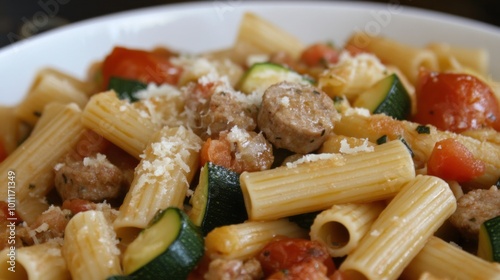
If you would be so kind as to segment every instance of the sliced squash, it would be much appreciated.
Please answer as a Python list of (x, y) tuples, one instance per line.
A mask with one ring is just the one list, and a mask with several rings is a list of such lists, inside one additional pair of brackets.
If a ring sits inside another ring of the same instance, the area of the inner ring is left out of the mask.
[(484, 222), (480, 227), (479, 233), (478, 250), (477, 255), (482, 258), (489, 261), (500, 262), (500, 215)]
[(377, 82), (371, 87), (365, 91), (357, 98), (353, 104), (354, 107), (360, 107), (368, 109), (373, 114), (385, 114), (399, 120), (404, 120), (408, 118), (411, 112), (411, 100), (409, 95), (403, 84), (396, 74), (392, 74)]
[(123, 260), (123, 267), (125, 274), (129, 275), (134, 279), (186, 279), (188, 275), (198, 263), (204, 254), (204, 240), (199, 228), (191, 222), (188, 216), (181, 210), (175, 207), (171, 207), (157, 213), (150, 225), (140, 233), (136, 239), (129, 245), (124, 253)]
[(208, 162), (202, 169), (200, 176), (200, 180), (190, 201), (193, 207), (189, 213), (189, 216), (195, 225), (200, 226), (204, 235), (208, 234), (214, 228), (226, 225), (241, 223), (248, 219), (242, 192), (239, 181), (239, 174), (224, 167)]

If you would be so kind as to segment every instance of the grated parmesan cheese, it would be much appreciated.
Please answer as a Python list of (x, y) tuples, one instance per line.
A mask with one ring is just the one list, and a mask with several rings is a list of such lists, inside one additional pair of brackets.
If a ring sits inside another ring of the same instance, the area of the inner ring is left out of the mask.
[(355, 147), (350, 147), (349, 142), (348, 144), (347, 139), (342, 139), (340, 143), (340, 147), (339, 152), (345, 154), (356, 154), (359, 152), (373, 152), (375, 147), (367, 145), (369, 144), (368, 139), (364, 139), (364, 141), (362, 145)]
[(94, 156), (96, 157), (85, 157), (83, 160), (83, 165), (86, 167), (96, 167), (103, 166), (113, 167), (113, 165), (107, 160), (106, 155), (99, 153), (98, 153)]
[(306, 163), (314, 162), (322, 160), (342, 160), (344, 159), (342, 155), (338, 154), (328, 153), (322, 153), (320, 154), (308, 154), (303, 156), (297, 160), (293, 162), (290, 162), (286, 163), (286, 167), (289, 168), (294, 168), (301, 164)]

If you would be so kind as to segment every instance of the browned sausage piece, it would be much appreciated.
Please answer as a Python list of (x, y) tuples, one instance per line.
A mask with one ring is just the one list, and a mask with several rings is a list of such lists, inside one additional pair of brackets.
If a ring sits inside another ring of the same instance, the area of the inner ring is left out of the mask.
[(472, 240), (477, 240), (480, 226), (485, 221), (500, 215), (500, 191), (495, 187), (488, 189), (479, 189), (473, 190), (462, 196), (457, 201), (457, 208), (454, 214), (450, 218), (451, 224), (455, 226), (465, 238)]
[(109, 162), (104, 155), (98, 154), (94, 157), (87, 157), (80, 161), (68, 160), (56, 168), (55, 173), (55, 187), (63, 201), (71, 199), (80, 199), (99, 202), (106, 199), (115, 198), (120, 194), (124, 179), (123, 172), (117, 167)]
[(282, 82), (271, 86), (264, 92), (261, 108), (258, 115), (258, 125), (261, 131), (263, 131), (267, 139), (277, 147), (287, 149), (294, 152), (304, 154), (309, 153), (319, 148), (333, 130), (334, 122), (340, 117), (335, 109), (333, 101), (323, 92), (311, 86), (287, 82)]

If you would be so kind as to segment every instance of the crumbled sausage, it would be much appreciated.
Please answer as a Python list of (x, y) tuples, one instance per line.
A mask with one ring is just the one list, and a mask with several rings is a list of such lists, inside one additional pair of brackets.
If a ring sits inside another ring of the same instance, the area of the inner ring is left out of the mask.
[(24, 223), (17, 228), (17, 234), (22, 241), (24, 245), (40, 244), (48, 241), (54, 238), (59, 238), (63, 237), (65, 228), (70, 218), (70, 211), (61, 209), (61, 208), (52, 205), (48, 210), (44, 212), (30, 225)]
[(264, 92), (261, 108), (258, 114), (258, 126), (264, 133), (267, 139), (277, 147), (287, 149), (296, 153), (306, 154), (318, 149), (327, 138), (332, 131), (335, 123), (339, 116), (335, 109), (333, 101), (323, 92), (311, 86), (287, 82), (282, 82), (271, 86)]
[(255, 259), (250, 259), (244, 262), (240, 260), (230, 260), (216, 259), (210, 262), (208, 271), (203, 278), (206, 280), (247, 280), (262, 279), (263, 275), (262, 269), (259, 262)]
[(76, 198), (93, 201), (102, 201), (106, 199), (117, 198), (120, 194), (123, 186), (128, 179), (125, 177), (123, 172), (117, 167), (109, 162), (105, 156), (97, 153), (96, 157), (85, 157), (82, 161), (67, 159), (65, 163), (58, 164), (55, 169), (55, 187), (63, 201)]
[(464, 238), (471, 240), (477, 240), (480, 226), (484, 221), (500, 215), (500, 191), (495, 185), (489, 189), (477, 189), (469, 192), (460, 197), (457, 201), (457, 208), (454, 214), (450, 217), (450, 221), (460, 232)]

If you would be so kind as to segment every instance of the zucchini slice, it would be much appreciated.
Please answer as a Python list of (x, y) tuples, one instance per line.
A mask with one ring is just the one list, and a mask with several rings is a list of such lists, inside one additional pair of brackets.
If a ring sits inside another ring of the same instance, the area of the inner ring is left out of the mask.
[(373, 114), (385, 114), (399, 120), (404, 120), (408, 118), (411, 112), (411, 100), (409, 95), (403, 84), (396, 74), (391, 74), (376, 83), (360, 95), (355, 101), (353, 105), (355, 107), (362, 107), (368, 109)]
[(123, 266), (125, 274), (129, 275), (137, 279), (186, 279), (191, 270), (198, 264), (204, 253), (204, 240), (199, 228), (192, 223), (187, 215), (181, 210), (174, 207), (170, 207), (158, 213), (153, 219), (150, 225), (140, 233), (136, 239), (127, 247), (123, 257)]
[(195, 190), (190, 202), (193, 207), (190, 212), (189, 215), (194, 224), (200, 226), (204, 235), (208, 234), (212, 230), (217, 227), (232, 224), (241, 223), (248, 219), (243, 196), (239, 180), (239, 174), (224, 167), (207, 162), (201, 171), (199, 183)]
[(477, 255), (482, 258), (488, 261), (500, 262), (500, 215), (484, 222), (480, 227), (479, 233), (478, 250)]
[(236, 89), (245, 93), (249, 94), (253, 92), (258, 92), (261, 96), (269, 86), (284, 81), (307, 84), (312, 84), (312, 80), (284, 66), (270, 62), (254, 63), (245, 73), (236, 86)]
[(115, 77), (111, 77), (109, 83), (108, 89), (113, 89), (117, 94), (119, 99), (128, 100), (132, 103), (139, 100), (134, 94), (138, 91), (147, 88), (147, 85), (141, 82), (134, 80), (126, 79)]

